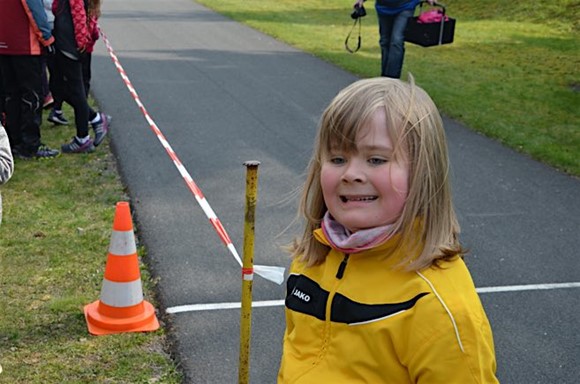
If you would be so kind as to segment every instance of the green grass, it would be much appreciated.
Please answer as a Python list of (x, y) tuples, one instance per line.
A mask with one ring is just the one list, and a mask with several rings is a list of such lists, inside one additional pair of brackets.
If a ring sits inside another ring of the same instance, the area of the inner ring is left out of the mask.
[[(129, 200), (122, 187), (106, 140), (95, 153), (88, 155), (62, 155), (57, 159), (37, 161), (16, 160), (14, 176), (2, 189), (4, 205), (3, 222), (0, 228), (0, 362), (4, 372), (0, 374), (0, 383), (181, 383), (181, 376), (168, 353), (169, 349), (164, 329), (148, 333), (130, 333), (97, 337), (89, 334), (83, 313), (83, 306), (99, 299), (116, 203)], [(57, 148), (75, 134), (72, 127), (54, 127), (46, 123), (42, 127), (43, 142)], [(143, 267), (141, 273), (146, 299), (154, 304), (153, 285), (147, 269)], [(67, 115), (72, 121), (73, 113), (67, 108)], [(144, 250), (140, 247), (139, 256), (144, 257)]]
[[(403, 77), (410, 71), (419, 84), (429, 92), (443, 113), (478, 131), (538, 160), (573, 175), (580, 176), (580, 18), (580, 2), (570, 0), (559, 0), (542, 2), (489, 0), (477, 2), (444, 0), (448, 14), (457, 20), (454, 44), (425, 48), (407, 43)], [(355, 54), (349, 54), (344, 48), (344, 40), (352, 25), (349, 15), (354, 1), (338, 0), (200, 0), (199, 2), (223, 14), (363, 77), (377, 76), (379, 72), (380, 56), (377, 21), (373, 1), (366, 4), (368, 16), (363, 19), (362, 48)]]

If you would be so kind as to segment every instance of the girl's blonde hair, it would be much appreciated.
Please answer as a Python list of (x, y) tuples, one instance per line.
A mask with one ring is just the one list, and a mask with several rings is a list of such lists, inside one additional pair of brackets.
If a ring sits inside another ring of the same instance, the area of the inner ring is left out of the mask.
[(101, 15), (101, 0), (88, 0), (87, 15), (88, 16), (93, 17), (97, 20)]
[(315, 240), (312, 232), (319, 227), (327, 208), (323, 199), (320, 178), (322, 162), (331, 149), (337, 147), (347, 151), (356, 151), (356, 135), (379, 108), (383, 108), (387, 117), (386, 129), (394, 145), (394, 158), (409, 162), (409, 192), (403, 211), (393, 226), (392, 231), (399, 234), (395, 251), (402, 251), (407, 255), (401, 263), (407, 270), (420, 270), (433, 265), (442, 260), (460, 256), (465, 253), (458, 241), (459, 226), (452, 203), (449, 176), (449, 164), (446, 140), (442, 120), (434, 103), (425, 91), (414, 84), (413, 76), (409, 75), (409, 82), (384, 77), (359, 80), (339, 92), (326, 109), (321, 118), (313, 156), (308, 167), (307, 177), (301, 197), (299, 212), (306, 222), (302, 238), (296, 240), (289, 250), (293, 256), (313, 265), (323, 262), (329, 248)]

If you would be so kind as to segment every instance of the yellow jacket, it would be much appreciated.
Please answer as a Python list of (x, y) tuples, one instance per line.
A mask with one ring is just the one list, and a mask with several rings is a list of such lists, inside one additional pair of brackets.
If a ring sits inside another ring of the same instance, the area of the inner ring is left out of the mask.
[[(391, 254), (395, 238), (377, 248), (348, 256), (335, 250), (330, 250), (324, 263), (310, 268), (296, 260), (292, 263), (287, 284), (286, 309), (286, 327), (281, 365), (277, 383), (310, 384), (368, 383), (372, 384), (389, 383), (397, 384), (412, 383), (444, 384), (497, 383), (495, 354), (491, 329), (470, 275), (463, 261), (459, 258), (442, 264), (440, 268), (432, 268), (419, 272), (408, 272), (393, 268), (401, 259), (401, 255)], [(316, 230), (315, 235), (319, 241), (328, 244), (321, 230)]]

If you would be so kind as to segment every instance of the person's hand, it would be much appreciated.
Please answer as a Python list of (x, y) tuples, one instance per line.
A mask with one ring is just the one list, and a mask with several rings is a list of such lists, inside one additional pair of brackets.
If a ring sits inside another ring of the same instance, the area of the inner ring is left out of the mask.
[(354, 3), (353, 7), (355, 7), (355, 8), (359, 6), (362, 6), (365, 0), (358, 0)]

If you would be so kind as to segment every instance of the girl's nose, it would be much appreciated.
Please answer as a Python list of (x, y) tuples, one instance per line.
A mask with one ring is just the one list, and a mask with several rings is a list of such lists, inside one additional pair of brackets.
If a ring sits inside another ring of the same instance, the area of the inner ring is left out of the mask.
[(352, 160), (347, 163), (342, 176), (342, 182), (363, 182), (366, 178), (363, 168), (359, 161)]

